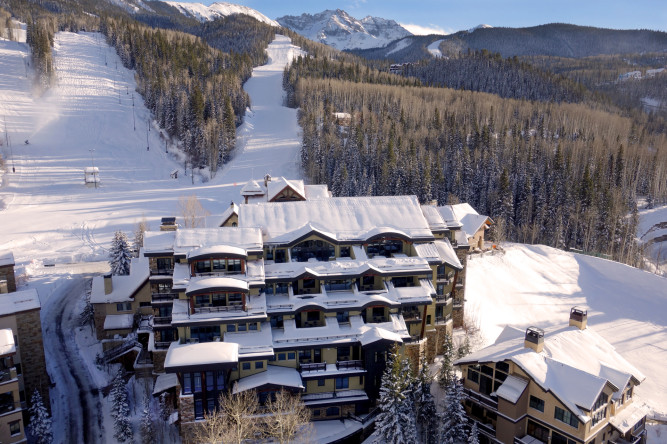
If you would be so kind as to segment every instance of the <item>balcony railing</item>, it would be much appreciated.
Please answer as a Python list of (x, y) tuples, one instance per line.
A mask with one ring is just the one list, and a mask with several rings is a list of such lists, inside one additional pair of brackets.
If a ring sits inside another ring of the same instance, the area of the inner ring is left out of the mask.
[(153, 319), (153, 324), (154, 326), (163, 325), (171, 325), (172, 320), (172, 316), (154, 316)]
[(243, 311), (243, 305), (230, 305), (228, 306), (220, 306), (198, 307), (194, 307), (194, 313), (209, 313), (230, 312), (236, 312)]
[(405, 321), (421, 321), (421, 317), (420, 312), (416, 311), (412, 311), (408, 312), (403, 312), (402, 314)]
[(168, 349), (171, 344), (171, 342), (167, 341), (155, 341), (154, 346), (155, 344), (155, 349), (164, 350)]
[[(526, 436), (520, 437), (522, 438), (514, 437), (513, 442), (513, 444), (527, 444), (529, 443), (534, 444), (537, 440), (537, 442), (541, 442), (543, 441), (539, 441), (535, 438), (529, 435), (524, 435)], [(479, 422), (478, 424), (478, 428), (480, 428), (481, 424)], [(494, 435), (495, 437), (495, 433), (494, 431)]]
[(305, 363), (300, 365), (300, 371), (303, 372), (311, 372), (326, 371), (326, 363), (309, 363), (307, 364)]
[(363, 364), (361, 360), (349, 360), (345, 361), (338, 361), (336, 362), (336, 366), (338, 370), (363, 370)]
[(150, 274), (151, 276), (158, 275), (173, 275), (174, 268), (158, 268), (156, 269), (152, 269), (150, 270)]
[(171, 301), (177, 298), (178, 297), (178, 293), (152, 293), (152, 302), (166, 302)]
[(482, 404), (494, 410), (498, 410), (498, 402), (486, 396), (464, 387), (464, 392), (467, 397), (472, 400), (478, 403), (478, 404)]
[(0, 402), (0, 414), (4, 414), (7, 413), (16, 409), (20, 406), (20, 403), (16, 403), (12, 401), (8, 400), (5, 400)]
[(9, 368), (0, 370), (0, 383), (4, 383), (11, 380), (16, 378), (17, 377), (16, 370), (13, 366), (12, 368)]

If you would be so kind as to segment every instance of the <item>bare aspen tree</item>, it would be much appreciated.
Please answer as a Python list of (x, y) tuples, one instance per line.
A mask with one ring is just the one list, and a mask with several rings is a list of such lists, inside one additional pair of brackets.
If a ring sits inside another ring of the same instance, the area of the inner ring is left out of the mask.
[(204, 223), (205, 217), (209, 215), (208, 211), (204, 209), (196, 195), (192, 194), (193, 195), (179, 197), (179, 205), (185, 228), (194, 228), (203, 227)]
[(300, 441), (309, 442), (308, 436), (311, 412), (302, 402), (298, 394), (293, 394), (284, 390), (282, 390), (275, 394), (275, 399), (269, 400), (266, 405), (268, 415), (265, 418), (266, 434), (282, 444), (290, 442), (299, 432)]
[(257, 397), (254, 391), (246, 391), (236, 394), (228, 393), (220, 396), (219, 403), (220, 407), (214, 411), (204, 415), (205, 421), (197, 424), (193, 431), (191, 439), (196, 443), (226, 443), (240, 444), (246, 440), (254, 438), (259, 433), (261, 421), (256, 418), (258, 407)]

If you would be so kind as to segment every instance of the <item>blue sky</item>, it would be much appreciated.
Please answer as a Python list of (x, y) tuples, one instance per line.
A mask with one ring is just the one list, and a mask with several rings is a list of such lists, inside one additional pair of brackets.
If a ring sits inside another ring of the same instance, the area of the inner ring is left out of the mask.
[[(228, 2), (250, 6), (272, 19), (285, 15), (299, 15), (303, 13), (316, 13), (328, 9), (343, 9), (355, 18), (361, 18), (371, 15), (394, 20), (404, 25), (411, 25), (423, 28), (423, 33), (432, 32), (447, 33), (470, 28), (483, 23), (494, 26), (517, 27), (533, 26), (547, 23), (560, 22), (582, 25), (620, 29), (646, 29), (667, 31), (667, 0), (455, 0), (340, 0), (336, 1), (324, 0), (237, 0)], [(211, 4), (215, 0), (199, 0), (198, 3)]]

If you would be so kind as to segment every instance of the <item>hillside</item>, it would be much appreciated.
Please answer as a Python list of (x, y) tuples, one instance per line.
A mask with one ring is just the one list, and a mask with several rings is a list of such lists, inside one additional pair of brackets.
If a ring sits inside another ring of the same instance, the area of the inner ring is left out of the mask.
[(582, 306), (588, 308), (588, 324), (614, 346), (618, 352), (646, 375), (646, 379), (635, 392), (651, 406), (655, 417), (667, 418), (667, 382), (664, 377), (664, 364), (667, 360), (667, 320), (664, 315), (667, 311), (667, 279), (619, 263), (563, 251), (540, 245), (509, 244), (504, 254), (490, 255), (472, 255), (469, 261), (466, 282), (466, 314), (481, 328), (486, 344), (493, 342), (506, 324), (522, 328), (533, 325), (543, 327), (566, 323), (571, 306)]

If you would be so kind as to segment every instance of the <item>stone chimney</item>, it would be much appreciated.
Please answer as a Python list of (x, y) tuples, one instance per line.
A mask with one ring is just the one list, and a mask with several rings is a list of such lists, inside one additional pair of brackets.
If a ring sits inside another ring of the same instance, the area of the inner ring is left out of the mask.
[(586, 329), (587, 325), (587, 310), (583, 308), (575, 306), (571, 308), (570, 312), (569, 321), (569, 326), (575, 326), (581, 330)]
[(177, 229), (176, 218), (174, 217), (162, 217), (161, 222), (160, 231), (176, 231)]
[(106, 295), (110, 294), (113, 290), (112, 279), (112, 274), (108, 273), (103, 276), (104, 281), (104, 289), (105, 295)]
[(534, 351), (538, 353), (542, 352), (544, 345), (544, 330), (536, 327), (528, 327), (525, 334), (525, 338), (524, 343), (525, 347), (533, 349)]

